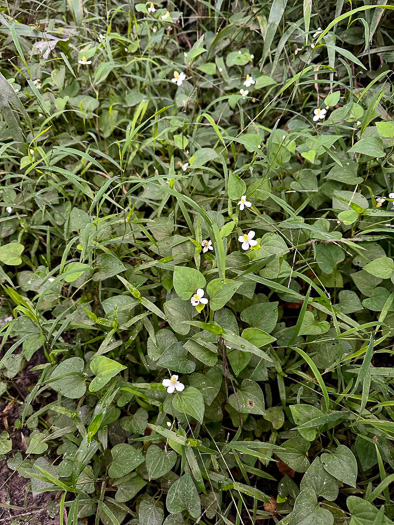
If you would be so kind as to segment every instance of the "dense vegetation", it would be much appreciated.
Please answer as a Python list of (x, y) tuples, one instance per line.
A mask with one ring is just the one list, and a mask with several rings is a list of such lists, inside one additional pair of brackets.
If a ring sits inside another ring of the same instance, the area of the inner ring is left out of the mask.
[(0, 12), (0, 283), (0, 426), (0, 523), (185, 525), (189, 524), (390, 525), (394, 515), (389, 489), (393, 479), (393, 406), (394, 264), (393, 260), (394, 192), (394, 124), (393, 120), (394, 8), (385, 0), (379, 8), (361, 0), (191, 1), (178, 4), (57, 0), (50, 2), (5, 2)]

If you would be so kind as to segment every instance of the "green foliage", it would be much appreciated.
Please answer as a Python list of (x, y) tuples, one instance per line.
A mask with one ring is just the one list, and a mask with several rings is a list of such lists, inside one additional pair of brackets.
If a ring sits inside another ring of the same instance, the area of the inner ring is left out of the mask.
[[(390, 525), (394, 515), (389, 489), (392, 480), (393, 401), (394, 265), (393, 258), (394, 166), (392, 6), (387, 3), (329, 1), (326, 5), (306, 0), (260, 2), (201, 1), (166, 5), (157, 3), (71, 2), (5, 5), (1, 12), (0, 137), (0, 332), (1, 460), (36, 493), (49, 492), (51, 515), (61, 523), (163, 525), (280, 523), (284, 525)], [(9, 493), (5, 476), (6, 512), (21, 508)]]

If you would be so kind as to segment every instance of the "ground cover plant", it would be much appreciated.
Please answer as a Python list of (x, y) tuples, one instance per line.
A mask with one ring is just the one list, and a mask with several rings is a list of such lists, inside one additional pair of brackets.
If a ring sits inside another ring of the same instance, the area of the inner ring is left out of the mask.
[(154, 3), (72, 1), (4, 3), (0, 11), (0, 325), (0, 523), (185, 525), (189, 524), (390, 525), (394, 514), (389, 488), (393, 481), (393, 404), (394, 264), (393, 260), (394, 160), (393, 84), (394, 18), (390, 3), (297, 0)]

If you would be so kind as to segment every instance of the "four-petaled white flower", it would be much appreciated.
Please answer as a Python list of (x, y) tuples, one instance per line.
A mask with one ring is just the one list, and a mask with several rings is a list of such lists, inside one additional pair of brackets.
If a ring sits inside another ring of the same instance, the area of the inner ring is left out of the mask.
[(326, 115), (326, 109), (322, 109), (318, 108), (314, 110), (314, 114), (313, 121), (317, 121), (321, 119), (324, 119)]
[(238, 203), (239, 207), (240, 205), (240, 210), (243, 211), (246, 205), (248, 208), (252, 206), (252, 203), (246, 199), (246, 195), (243, 195)]
[(243, 250), (247, 250), (251, 247), (255, 246), (258, 244), (256, 240), (252, 240), (255, 236), (255, 232), (252, 230), (247, 234), (246, 234), (239, 236), (238, 240), (242, 243), (242, 248)]
[(389, 193), (388, 197), (391, 199), (394, 199), (394, 193)]
[(98, 41), (101, 42), (104, 40), (105, 40), (106, 36), (106, 34), (100, 34), (98, 37)]
[(186, 76), (183, 72), (179, 73), (176, 70), (174, 73), (174, 77), (172, 80), (172, 82), (178, 84), (176, 85), (181, 86), (183, 82), (186, 78)]
[(84, 56), (79, 60), (78, 59), (78, 63), (82, 65), (89, 65), (93, 62), (90, 60), (89, 60)]
[(162, 385), (167, 388), (167, 392), (171, 394), (175, 392), (175, 390), (179, 392), (183, 391), (185, 387), (179, 380), (178, 382), (178, 375), (172, 375), (170, 379), (165, 379), (162, 381)]
[(255, 84), (255, 81), (252, 76), (248, 75), (247, 74), (244, 84), (246, 87), (250, 87), (251, 85)]
[(249, 91), (247, 90), (242, 89), (241, 88), (240, 93), (242, 96), (242, 97), (246, 97), (248, 95)]
[(381, 207), (384, 203), (386, 200), (385, 198), (379, 197), (381, 198), (376, 198), (376, 202), (377, 202), (376, 206), (379, 207)]
[(189, 163), (185, 163), (181, 165), (182, 170), (185, 172), (187, 169), (189, 165)]
[(150, 7), (148, 7), (148, 11), (149, 13), (153, 13), (156, 12), (156, 8), (155, 8), (153, 3), (150, 3)]
[(9, 206), (10, 207), (6, 207), (6, 211), (10, 214), (11, 212), (12, 214), (13, 208)]
[(165, 14), (161, 16), (161, 19), (164, 20), (170, 17), (170, 12), (168, 11), (167, 10)]
[(203, 297), (204, 295), (204, 290), (200, 288), (200, 290), (199, 288), (195, 294), (194, 293), (191, 299), (191, 304), (194, 306), (196, 306), (201, 303), (201, 304), (205, 304), (204, 305), (208, 303), (208, 299)]
[(37, 79), (33, 81), (33, 83), (37, 89), (41, 89), (41, 83), (40, 79)]
[(203, 253), (205, 253), (209, 251), (209, 250), (213, 250), (212, 241), (210, 240), (203, 240), (202, 243), (202, 249)]

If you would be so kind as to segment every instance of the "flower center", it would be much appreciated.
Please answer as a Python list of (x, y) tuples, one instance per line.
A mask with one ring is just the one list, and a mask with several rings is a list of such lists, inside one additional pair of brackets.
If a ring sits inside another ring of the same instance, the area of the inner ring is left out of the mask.
[(178, 72), (174, 72), (174, 77), (177, 79), (179, 79), (179, 73)]
[(244, 241), (247, 242), (249, 241), (249, 238), (247, 234), (244, 234), (243, 237)]
[(210, 243), (206, 240), (205, 241), (204, 239), (203, 244), (206, 248), (209, 244)]
[(171, 384), (174, 385), (177, 383), (177, 378), (176, 376), (172, 376), (170, 379)]
[(245, 199), (246, 200), (243, 196), (241, 199), (242, 204), (243, 203), (245, 203)]
[(197, 300), (196, 301), (200, 299), (199, 295), (198, 294), (194, 294), (193, 298), (195, 299), (193, 300)]

